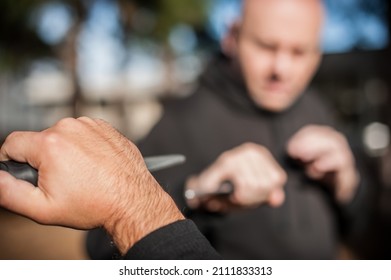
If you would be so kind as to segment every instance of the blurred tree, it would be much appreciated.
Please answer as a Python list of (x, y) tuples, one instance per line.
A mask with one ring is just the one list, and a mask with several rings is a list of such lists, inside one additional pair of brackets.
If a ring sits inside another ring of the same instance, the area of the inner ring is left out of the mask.
[(179, 24), (185, 24), (190, 26), (195, 30), (204, 30), (207, 19), (207, 11), (210, 0), (166, 0), (162, 1), (148, 0), (117, 0), (118, 5), (120, 12), (120, 20), (122, 25), (125, 42), (129, 43), (134, 36), (156, 41), (165, 44), (173, 28)]
[[(97, 2), (108, 2), (115, 3), (119, 10), (119, 20), (122, 30), (121, 34), (125, 49), (132, 43), (132, 38), (136, 36), (150, 39), (163, 43), (166, 56), (165, 60), (170, 60), (172, 56), (167, 39), (173, 27), (180, 23), (185, 23), (198, 29), (203, 25), (206, 19), (207, 0), (168, 0), (162, 1), (146, 0), (29, 0), (1, 0), (0, 5), (0, 71), (19, 71), (33, 61), (44, 58), (50, 58), (58, 60), (65, 71), (70, 74), (75, 91), (71, 102), (74, 108), (74, 116), (78, 115), (78, 104), (84, 103), (78, 75), (78, 44), (82, 30), (88, 20), (91, 9)], [(53, 3), (65, 6), (71, 13), (71, 25), (62, 39), (57, 42), (48, 42), (39, 32), (37, 25), (39, 18), (38, 11), (47, 5), (52, 5)]]
[(170, 36), (173, 30), (180, 25), (184, 25), (191, 29), (195, 34), (204, 31), (206, 24), (209, 4), (211, 0), (166, 0), (162, 1), (148, 0), (118, 0), (122, 19), (127, 19), (127, 22), (122, 26), (125, 26), (124, 40), (131, 44), (134, 36), (141, 38), (154, 41), (161, 45), (162, 59), (166, 68), (165, 88), (170, 88), (174, 83), (174, 72), (172, 63), (175, 57), (173, 46), (169, 43)]
[(2, 0), (0, 3), (0, 70), (9, 70), (9, 68), (13, 69), (28, 62), (37, 57), (44, 56), (52, 54), (50, 46), (42, 40), (33, 28), (30, 21), (31, 19), (31, 12), (38, 6), (48, 1), (45, 0), (37, 0), (33, 1), (25, 0), (16, 1), (10, 0)]

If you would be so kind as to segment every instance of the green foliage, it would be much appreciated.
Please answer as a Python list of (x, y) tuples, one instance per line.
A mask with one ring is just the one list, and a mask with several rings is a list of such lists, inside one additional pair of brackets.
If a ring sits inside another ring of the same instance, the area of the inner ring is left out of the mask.
[(206, 19), (206, 1), (196, 0), (165, 0), (163, 1), (159, 1), (158, 14), (157, 12), (158, 19), (157, 24), (156, 35), (160, 38), (165, 39), (173, 26), (177, 25), (179, 23), (185, 23), (197, 28), (201, 27), (204, 23)]
[[(57, 2), (66, 4), (74, 13), (75, 17), (82, 25), (88, 17), (88, 10), (97, 0), (0, 0), (0, 71), (3, 70), (19, 68), (32, 60), (42, 57), (54, 57), (58, 55), (56, 46), (51, 46), (45, 43), (34, 28), (33, 20), (35, 11), (43, 5)], [(136, 29), (132, 28), (132, 17), (136, 14), (139, 9), (145, 9), (151, 12), (155, 19), (155, 24), (150, 33), (146, 34), (137, 34), (164, 42), (172, 28), (179, 23), (185, 23), (191, 25), (197, 29), (203, 26), (206, 18), (206, 0), (164, 0), (160, 1), (152, 0), (115, 0), (121, 9), (127, 6), (128, 10), (121, 10), (121, 17), (126, 19), (121, 21), (123, 25), (123, 29), (128, 36), (134, 34)]]

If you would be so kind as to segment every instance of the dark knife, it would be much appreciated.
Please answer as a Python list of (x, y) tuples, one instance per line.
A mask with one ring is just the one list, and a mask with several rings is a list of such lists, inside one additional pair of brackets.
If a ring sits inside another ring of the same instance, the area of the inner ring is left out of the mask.
[[(36, 186), (38, 181), (38, 171), (26, 163), (21, 163), (14, 161), (0, 161), (0, 170), (8, 172), (16, 178), (27, 181)], [(144, 158), (145, 163), (149, 171), (152, 172), (168, 168), (185, 162), (185, 156), (177, 154), (173, 154), (171, 155), (167, 155), (147, 157)]]

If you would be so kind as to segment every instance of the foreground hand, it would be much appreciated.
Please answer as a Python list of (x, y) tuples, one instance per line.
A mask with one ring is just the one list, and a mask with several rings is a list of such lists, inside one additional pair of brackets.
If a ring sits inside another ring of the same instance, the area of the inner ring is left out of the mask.
[(263, 203), (267, 203), (274, 207), (280, 206), (283, 202), (285, 198), (283, 187), (286, 181), (286, 174), (274, 159), (270, 152), (262, 146), (250, 143), (248, 143), (223, 153), (210, 167), (203, 171), (200, 175), (192, 177), (186, 182), (186, 190), (191, 190), (195, 193), (214, 193), (224, 181), (228, 181), (232, 182), (235, 188), (233, 193), (227, 198), (222, 200), (212, 196), (205, 198), (196, 197), (187, 201), (191, 208), (204, 207), (211, 211), (223, 212), (234, 206), (246, 207), (257, 206)]
[(334, 187), (336, 198), (340, 203), (349, 202), (352, 198), (358, 185), (359, 177), (355, 167), (355, 161), (349, 146), (344, 136), (332, 128), (324, 126), (307, 126), (294, 135), (287, 145), (288, 154), (293, 158), (299, 160), (304, 164), (307, 176), (315, 180), (322, 180)]
[(0, 160), (12, 159), (21, 162), (27, 162), (39, 171), (38, 188), (24, 181), (18, 180), (5, 172), (0, 172), (0, 206), (30, 218), (42, 224), (58, 225), (81, 229), (90, 229), (102, 226), (111, 234), (121, 252), (125, 253), (130, 247), (144, 236), (158, 228), (183, 218), (171, 199), (160, 187), (147, 170), (141, 155), (134, 145), (104, 121), (82, 118), (78, 119), (65, 119), (43, 132), (14, 132), (6, 140), (0, 151)]

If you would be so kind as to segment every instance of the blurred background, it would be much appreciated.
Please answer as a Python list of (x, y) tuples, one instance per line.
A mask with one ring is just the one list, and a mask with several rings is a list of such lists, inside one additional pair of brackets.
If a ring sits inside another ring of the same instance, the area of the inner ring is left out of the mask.
[[(209, 59), (219, 48), (218, 40), (224, 33), (228, 23), (240, 13), (238, 0), (166, 0), (162, 1), (144, 0), (1, 0), (0, 5), (0, 144), (10, 132), (17, 130), (42, 130), (64, 117), (91, 116), (105, 119), (133, 141), (141, 139), (161, 116), (162, 110), (158, 100), (166, 97), (183, 96), (190, 93), (198, 76)], [(311, 86), (322, 95), (336, 110), (340, 126), (347, 132), (352, 144), (365, 154), (366, 162), (373, 174), (373, 187), (378, 190), (378, 200), (376, 212), (366, 242), (362, 243), (359, 251), (344, 256), (356, 258), (389, 258), (391, 254), (391, 158), (390, 144), (391, 106), (390, 35), (390, 10), (388, 0), (326, 0), (327, 18), (322, 40), (324, 53), (324, 60)], [(41, 226), (6, 211), (0, 209), (0, 259), (87, 259), (84, 248), (84, 233), (67, 229)]]

